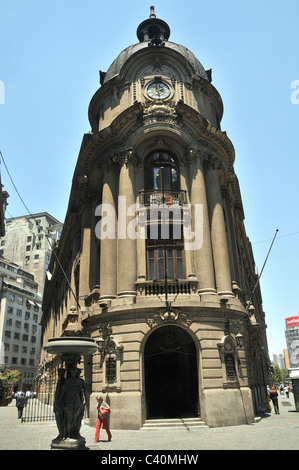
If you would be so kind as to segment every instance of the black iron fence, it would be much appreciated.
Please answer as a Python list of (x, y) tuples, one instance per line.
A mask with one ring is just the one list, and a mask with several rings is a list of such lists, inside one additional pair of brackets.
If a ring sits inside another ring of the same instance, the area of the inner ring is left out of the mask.
[(35, 422), (50, 421), (55, 420), (55, 417), (53, 409), (54, 398), (57, 382), (56, 380), (44, 378), (42, 378), (35, 381), (33, 388), (34, 392), (31, 396), (27, 398), (27, 403), (23, 411), (22, 421), (27, 423), (31, 422)]

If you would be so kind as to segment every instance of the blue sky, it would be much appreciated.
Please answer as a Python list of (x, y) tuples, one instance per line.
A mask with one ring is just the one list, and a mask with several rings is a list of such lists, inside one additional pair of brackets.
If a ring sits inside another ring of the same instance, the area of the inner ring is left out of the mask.
[[(100, 0), (1, 0), (0, 41), (0, 149), (13, 179), (31, 213), (47, 211), (63, 223), (67, 207), (73, 174), (83, 135), (90, 130), (87, 112), (90, 100), (99, 86), (99, 70), (105, 71), (121, 50), (137, 42), (136, 31), (138, 24), (149, 16), (150, 6), (154, 5), (157, 16), (169, 24), (171, 31), (170, 41), (185, 45), (194, 53), (206, 69), (212, 68), (214, 85), (222, 96), (224, 107), (222, 130), (226, 131), (236, 150), (235, 170), (239, 179), (245, 214), (245, 227), (252, 244), (257, 268), (261, 270), (276, 229), (279, 231), (261, 279), (263, 305), (266, 315), (269, 349), (271, 353), (279, 353), (286, 347), (284, 333), (286, 317), (299, 314), (299, 309), (296, 303), (298, 289), (299, 239), (298, 207), (299, 185), (298, 181), (299, 165), (298, 145), (299, 103), (295, 104), (299, 96), (291, 86), (299, 77), (299, 35), (298, 30), (299, 0), (278, 1), (274, 0), (216, 0), (209, 2), (185, 0), (149, 0), (111, 0), (107, 2)], [(10, 195), (7, 216), (25, 215), (26, 211), (12, 186), (3, 164), (1, 164), (2, 183)]]

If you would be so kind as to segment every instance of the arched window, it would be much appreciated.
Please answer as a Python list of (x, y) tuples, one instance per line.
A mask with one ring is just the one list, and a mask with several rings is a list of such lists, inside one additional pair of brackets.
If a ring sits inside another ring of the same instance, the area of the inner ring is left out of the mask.
[(162, 151), (156, 151), (149, 155), (145, 163), (145, 190), (161, 193), (161, 192), (178, 191), (179, 187), (178, 168), (174, 159), (168, 152)]

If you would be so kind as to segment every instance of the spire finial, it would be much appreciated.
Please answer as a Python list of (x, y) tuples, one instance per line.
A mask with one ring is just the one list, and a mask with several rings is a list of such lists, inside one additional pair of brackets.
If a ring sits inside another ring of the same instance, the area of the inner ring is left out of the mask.
[(155, 12), (155, 8), (156, 7), (152, 6), (150, 8), (150, 14), (149, 18), (156, 18)]

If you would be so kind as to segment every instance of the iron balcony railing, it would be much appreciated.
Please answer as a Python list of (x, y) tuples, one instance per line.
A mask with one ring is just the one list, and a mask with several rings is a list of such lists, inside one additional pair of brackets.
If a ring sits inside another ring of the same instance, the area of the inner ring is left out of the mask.
[(158, 206), (164, 203), (167, 205), (178, 205), (183, 206), (183, 204), (187, 204), (187, 194), (185, 190), (175, 191), (163, 191), (165, 192), (149, 190), (144, 191), (144, 190), (139, 192), (139, 203), (146, 207), (151, 206)]
[(139, 280), (136, 284), (137, 291), (137, 295), (147, 296), (168, 295), (179, 295), (188, 295), (196, 293), (198, 285), (197, 279), (184, 279), (168, 280), (166, 285), (164, 279), (151, 281), (149, 280)]

